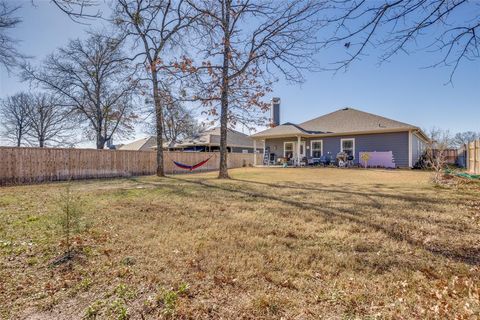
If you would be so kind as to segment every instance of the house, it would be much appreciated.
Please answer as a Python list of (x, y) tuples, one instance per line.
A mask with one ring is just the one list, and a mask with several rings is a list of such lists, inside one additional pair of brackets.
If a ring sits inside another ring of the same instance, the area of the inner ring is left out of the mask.
[(156, 147), (157, 141), (156, 137), (152, 136), (150, 136), (135, 141), (127, 144), (125, 144), (119, 147), (118, 150), (128, 150), (143, 151), (147, 151), (152, 150), (153, 147)]
[[(360, 161), (360, 153), (365, 152), (379, 154), (393, 154), (391, 161), (394, 167), (413, 167), (427, 146), (428, 138), (419, 127), (358, 110), (351, 108), (344, 108), (334, 112), (309, 120), (299, 124), (287, 123), (280, 125), (275, 122), (273, 127), (250, 136), (255, 140), (254, 150), (257, 145), (265, 146), (265, 164), (275, 163), (280, 159), (289, 159), (294, 165), (304, 164), (306, 160), (329, 156), (334, 159), (341, 152), (349, 156), (351, 161), (357, 165)], [(272, 119), (279, 119), (278, 115), (273, 115)], [(275, 102), (279, 107), (279, 99)], [(280, 112), (278, 107), (276, 112)]]
[[(220, 145), (220, 127), (216, 127), (202, 132), (198, 135), (169, 147), (169, 150), (196, 151), (208, 152), (219, 151)], [(227, 137), (227, 148), (228, 152), (247, 153), (253, 153), (253, 139), (245, 134), (228, 128)]]
[[(164, 143), (164, 149), (174, 151), (212, 152), (219, 151), (220, 141), (220, 128), (216, 127), (202, 132), (196, 136), (179, 143), (170, 144)], [(227, 148), (228, 152), (249, 153), (253, 153), (253, 139), (243, 133), (228, 128), (227, 139)], [(119, 150), (153, 150), (157, 148), (157, 137), (151, 136), (126, 144), (119, 148)]]

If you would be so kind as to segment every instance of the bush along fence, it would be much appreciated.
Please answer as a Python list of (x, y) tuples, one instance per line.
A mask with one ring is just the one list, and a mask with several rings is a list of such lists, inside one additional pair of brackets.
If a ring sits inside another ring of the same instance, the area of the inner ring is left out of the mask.
[[(105, 150), (85, 149), (0, 147), (0, 185), (9, 185), (68, 180), (139, 176), (144, 175), (152, 175), (156, 173), (156, 151)], [(190, 171), (178, 167), (173, 161), (191, 166), (208, 159), (210, 160), (194, 171), (210, 171), (219, 169), (219, 154), (215, 152), (211, 153), (189, 152), (164, 152), (165, 173), (170, 174), (185, 173)], [(253, 165), (253, 154), (228, 153), (228, 168), (235, 168)]]
[(467, 155), (467, 169), (469, 173), (474, 174), (480, 174), (480, 140), (476, 140), (478, 141), (471, 142), (466, 145)]

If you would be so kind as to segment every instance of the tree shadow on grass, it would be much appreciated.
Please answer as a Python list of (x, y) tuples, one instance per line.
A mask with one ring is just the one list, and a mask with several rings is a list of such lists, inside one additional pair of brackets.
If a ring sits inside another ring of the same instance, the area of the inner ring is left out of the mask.
[[(381, 232), (393, 240), (400, 242), (405, 242), (414, 247), (423, 249), (435, 255), (470, 265), (480, 265), (480, 247), (462, 245), (455, 247), (451, 246), (450, 243), (435, 244), (426, 242), (422, 239), (418, 239), (410, 235), (411, 231), (417, 231), (421, 233), (424, 230), (408, 230), (399, 220), (403, 219), (403, 222), (408, 222), (412, 219), (408, 215), (396, 216), (394, 221), (389, 222), (384, 219), (380, 222), (375, 222), (372, 216), (351, 208), (343, 208), (339, 209), (325, 203), (313, 203), (302, 201), (293, 200), (285, 197), (272, 195), (250, 190), (242, 186), (242, 188), (236, 188), (230, 187), (226, 184), (217, 185), (198, 180), (183, 179), (175, 177), (168, 177), (167, 179), (198, 185), (209, 189), (225, 191), (225, 192), (279, 202), (294, 207), (305, 210), (310, 210), (321, 215), (326, 219), (332, 221), (337, 220), (342, 221), (346, 221)], [(361, 192), (351, 192), (341, 190), (341, 194), (354, 194), (368, 199), (373, 196), (377, 197), (381, 197), (385, 194), (377, 194)], [(393, 195), (397, 199), (405, 201), (425, 201), (425, 198), (409, 197), (406, 198), (398, 195)], [(377, 210), (381, 209), (383, 205), (379, 203), (372, 202), (370, 198), (370, 206)], [(169, 188), (176, 187), (173, 185), (162, 184), (156, 186), (161, 186)], [(317, 191), (334, 192), (338, 192), (338, 190), (328, 190), (316, 189)], [(480, 237), (480, 233), (472, 231), (472, 234)], [(258, 183), (256, 182), (241, 180), (245, 183)], [(380, 214), (385, 214), (381, 210)], [(412, 228), (411, 223), (408, 228)], [(389, 197), (392, 195), (385, 195)]]
[[(457, 206), (464, 203), (464, 199), (434, 199), (428, 198), (426, 194), (422, 196), (417, 191), (415, 195), (400, 195), (398, 188), (385, 188), (398, 192), (395, 194), (381, 192), (379, 185), (373, 185), (380, 189), (376, 192), (372, 192), (358, 191), (363, 186), (358, 186), (351, 184), (342, 189), (332, 187), (331, 185), (324, 185), (316, 182), (315, 186), (301, 184), (278, 184), (238, 179), (231, 179), (239, 182), (282, 189), (303, 190), (307, 192), (319, 192), (352, 196), (353, 195), (363, 197), (371, 201), (371, 206), (377, 209), (382, 209), (384, 205), (375, 198), (400, 201), (407, 205), (412, 209), (422, 209), (427, 210), (432, 208), (432, 206), (445, 205), (453, 205)], [(474, 226), (456, 221), (457, 225), (447, 221), (434, 217), (427, 218), (411, 212), (403, 213), (406, 210), (400, 210), (395, 213), (395, 217), (407, 220), (415, 219), (416, 222), (422, 222), (439, 226), (449, 230), (458, 232), (473, 231), (477, 230)]]

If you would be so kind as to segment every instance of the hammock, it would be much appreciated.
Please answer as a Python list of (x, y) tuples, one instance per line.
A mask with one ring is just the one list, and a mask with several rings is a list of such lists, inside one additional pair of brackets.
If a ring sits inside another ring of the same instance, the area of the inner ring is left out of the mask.
[(172, 160), (173, 163), (178, 167), (183, 169), (192, 171), (202, 166), (208, 162), (211, 158), (211, 157), (203, 161), (191, 166), (189, 165), (183, 164), (179, 162)]

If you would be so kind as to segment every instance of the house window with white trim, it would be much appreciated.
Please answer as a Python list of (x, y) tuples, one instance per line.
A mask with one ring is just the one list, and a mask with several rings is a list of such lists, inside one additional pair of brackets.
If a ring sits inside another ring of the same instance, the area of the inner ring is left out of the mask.
[(311, 141), (311, 154), (313, 158), (320, 158), (323, 154), (323, 144), (322, 140), (313, 140), (315, 141)]
[(292, 158), (293, 158), (294, 144), (293, 142), (285, 142), (284, 145), (284, 157), (289, 159)]
[(351, 138), (349, 139), (341, 139), (341, 152), (343, 152), (350, 156), (356, 157), (355, 156), (355, 139)]

